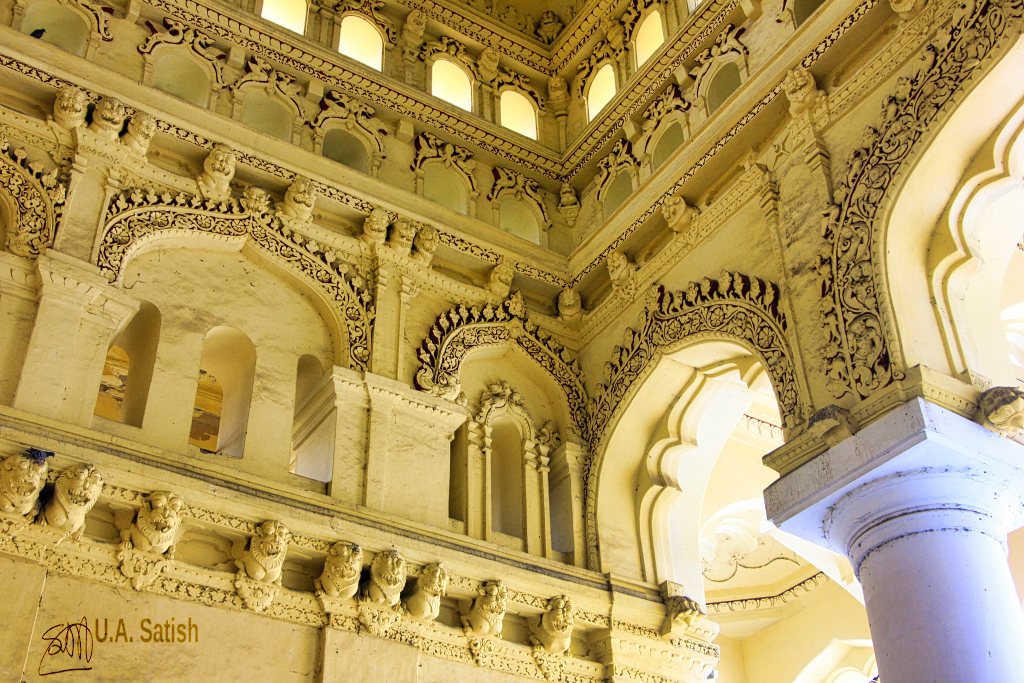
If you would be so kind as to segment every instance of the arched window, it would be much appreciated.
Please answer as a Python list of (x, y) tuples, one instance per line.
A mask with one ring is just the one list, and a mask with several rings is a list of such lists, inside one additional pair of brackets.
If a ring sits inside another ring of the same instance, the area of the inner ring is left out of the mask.
[(263, 0), (260, 16), (287, 29), (299, 34), (304, 34), (307, 15), (307, 5), (305, 0)]
[(144, 301), (131, 321), (113, 342), (106, 356), (94, 414), (100, 417), (135, 426), (142, 426), (152, 377), (160, 331), (160, 314), (158, 308)]
[(30, 34), (41, 29), (44, 30), (41, 40), (80, 56), (85, 54), (90, 32), (90, 27), (83, 16), (69, 8), (48, 0), (41, 0), (31, 4), (26, 10), (22, 24), (22, 32)]
[(324, 156), (355, 170), (365, 173), (369, 173), (369, 158), (365, 146), (357, 137), (342, 129), (334, 129), (327, 132), (324, 138), (321, 152)]
[(287, 141), (291, 140), (293, 117), (292, 113), (281, 100), (273, 96), (251, 89), (246, 95), (241, 109), (240, 120), (244, 124), (273, 136)]
[(794, 0), (792, 8), (795, 25), (799, 26), (805, 21), (822, 5), (824, 0)]
[(365, 19), (355, 15), (349, 14), (342, 19), (339, 35), (338, 51), (342, 54), (370, 67), (381, 72), (383, 63), (383, 40), (379, 31), (375, 26)]
[(492, 530), (501, 534), (518, 538), (524, 538), (524, 466), (522, 442), (523, 438), (515, 424), (508, 417), (500, 416), (492, 420), (490, 481), (491, 499)]
[(466, 180), (458, 171), (439, 162), (425, 164), (423, 171), (423, 193), (424, 197), (464, 215), (468, 214), (468, 202)]
[(714, 76), (708, 86), (706, 97), (707, 109), (709, 115), (718, 109), (728, 98), (734, 92), (738, 89), (741, 83), (741, 77), (739, 69), (734, 63), (727, 63), (722, 66)]
[(634, 35), (634, 47), (636, 59), (636, 64), (638, 68), (646, 62), (658, 49), (664, 43), (664, 33), (661, 15), (659, 11), (652, 11), (642, 20)]
[(198, 379), (195, 404), (189, 442), (202, 450), (237, 457), (242, 457), (251, 401), (256, 357), (255, 348), (249, 338), (235, 328), (219, 326), (210, 330), (204, 340)]
[(532, 139), (537, 139), (537, 112), (533, 104), (528, 97), (514, 90), (505, 90), (500, 96), (500, 124), (505, 127)]
[(673, 123), (662, 133), (656, 145), (651, 157), (652, 167), (655, 169), (661, 166), (685, 141), (685, 134), (681, 125), (677, 123)]
[(611, 64), (606, 63), (598, 69), (592, 77), (589, 86), (586, 99), (587, 103), (588, 121), (593, 120), (597, 114), (612, 100), (616, 91), (616, 82), (614, 70)]
[(531, 206), (524, 201), (511, 196), (507, 196), (500, 200), (498, 212), (499, 228), (506, 232), (523, 238), (535, 243), (540, 243), (540, 228), (534, 211)]
[(300, 357), (297, 363), (293, 427), (292, 454), (289, 471), (295, 474), (322, 482), (329, 482), (332, 476), (335, 432), (334, 423), (329, 419), (334, 402), (334, 394), (324, 382), (325, 378), (323, 367), (315, 357), (307, 354)]
[(201, 107), (207, 107), (211, 90), (211, 79), (206, 70), (193, 58), (186, 53), (176, 50), (172, 50), (156, 59), (153, 70), (151, 86)]
[(620, 206), (625, 202), (632, 193), (633, 189), (631, 174), (627, 171), (620, 171), (608, 184), (602, 196), (602, 200), (605, 218), (609, 216)]
[(438, 59), (433, 62), (431, 69), (431, 94), (458, 107), (467, 111), (472, 111), (472, 84), (470, 78), (464, 70), (453, 62), (445, 59)]

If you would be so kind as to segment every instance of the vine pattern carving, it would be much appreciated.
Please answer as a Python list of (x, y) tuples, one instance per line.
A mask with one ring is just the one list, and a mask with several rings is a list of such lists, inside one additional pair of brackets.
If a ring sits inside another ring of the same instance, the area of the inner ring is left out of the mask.
[(311, 281), (338, 305), (340, 318), (348, 333), (349, 365), (353, 370), (367, 369), (370, 353), (371, 324), (374, 314), (371, 297), (362, 278), (345, 264), (337, 260), (337, 254), (311, 240), (302, 240), (284, 230), (280, 219), (271, 213), (269, 198), (261, 190), (249, 189), (246, 199), (210, 202), (189, 194), (156, 193), (142, 189), (127, 190), (116, 196), (108, 208), (96, 263), (111, 282), (118, 280), (131, 252), (157, 236), (174, 232), (203, 233), (230, 238), (248, 238), (268, 254)]
[(878, 293), (879, 268), (874, 251), (880, 236), (879, 207), (921, 138), (1006, 38), (1017, 35), (1024, 12), (1024, 0), (984, 0), (963, 3), (954, 13), (951, 22), (924, 50), (921, 66), (913, 76), (898, 79), (895, 93), (884, 99), (879, 127), (867, 129), (861, 146), (850, 155), (845, 173), (836, 183), (832, 203), (824, 213), (823, 235), (829, 244), (820, 254), (818, 266), (821, 274), (823, 327), (826, 339), (824, 351), (828, 388), (837, 399), (849, 396), (860, 400), (904, 377), (895, 350), (890, 346)]
[(60, 169), (55, 168), (47, 172), (36, 162), (29, 162), (24, 150), (14, 149), (7, 140), (0, 138), (0, 186), (12, 199), (18, 213), (11, 222), (12, 228), (7, 237), (8, 249), (19, 256), (33, 257), (52, 244), (57, 224), (61, 216), (66, 197), (66, 188), (58, 178)]

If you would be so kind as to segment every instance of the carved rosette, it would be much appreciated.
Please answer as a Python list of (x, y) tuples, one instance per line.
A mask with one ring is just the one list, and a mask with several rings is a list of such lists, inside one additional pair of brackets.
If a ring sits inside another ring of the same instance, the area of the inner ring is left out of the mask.
[(38, 163), (28, 162), (26, 151), (13, 148), (7, 140), (0, 138), (0, 187), (12, 200), (19, 215), (11, 217), (12, 228), (8, 235), (8, 249), (19, 256), (34, 257), (53, 244), (56, 226), (60, 219), (66, 198), (66, 187), (58, 179), (58, 168), (44, 173)]
[(859, 400), (903, 377), (896, 349), (892, 348), (879, 295), (882, 267), (877, 261), (882, 230), (879, 211), (891, 186), (905, 170), (921, 139), (944, 114), (942, 110), (959, 96), (962, 90), (1003, 43), (1017, 39), (1024, 10), (1024, 0), (983, 1), (966, 3), (956, 10), (949, 25), (925, 48), (921, 68), (912, 76), (899, 79), (895, 93), (884, 100), (880, 125), (866, 131), (862, 146), (851, 154), (845, 174), (837, 181), (833, 201), (825, 213), (823, 236), (830, 245), (820, 255), (819, 267), (822, 277), (822, 311), (826, 341), (824, 351), (828, 387), (836, 398), (850, 396)]
[(162, 556), (145, 553), (130, 547), (122, 547), (117, 554), (120, 571), (129, 581), (134, 590), (141, 591), (152, 585), (168, 565), (169, 561)]
[(453, 400), (460, 392), (459, 370), (466, 355), (473, 348), (511, 343), (520, 347), (559, 383), (565, 392), (576, 432), (585, 439), (589, 433), (589, 420), (587, 410), (587, 396), (580, 367), (571, 352), (534, 324), (528, 320), (521, 293), (517, 292), (498, 305), (470, 306), (460, 305), (439, 316), (419, 350), (420, 367), (415, 377), (416, 388)]
[(245, 607), (253, 611), (262, 612), (271, 606), (277, 595), (279, 588), (278, 584), (267, 583), (250, 578), (246, 573), (244, 569), (240, 569), (236, 575), (234, 583), (237, 592)]
[(368, 367), (373, 309), (370, 295), (363, 280), (331, 251), (315, 242), (283, 229), (281, 219), (269, 214), (269, 203), (252, 200), (213, 202), (188, 194), (155, 193), (144, 189), (132, 189), (117, 195), (108, 207), (96, 263), (111, 282), (118, 281), (129, 258), (135, 251), (162, 235), (202, 234), (231, 239), (248, 239), (274, 259), (303, 276), (338, 306), (339, 315), (348, 332), (349, 368), (363, 371)]

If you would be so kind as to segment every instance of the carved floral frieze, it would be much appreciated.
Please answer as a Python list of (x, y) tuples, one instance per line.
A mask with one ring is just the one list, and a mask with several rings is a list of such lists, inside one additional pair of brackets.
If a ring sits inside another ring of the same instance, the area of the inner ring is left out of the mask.
[(11, 252), (20, 256), (36, 256), (52, 244), (63, 211), (66, 198), (66, 190), (58, 167), (47, 171), (39, 162), (29, 162), (26, 151), (13, 148), (8, 140), (0, 138), (0, 191), (9, 196), (18, 215), (11, 217), (6, 246)]

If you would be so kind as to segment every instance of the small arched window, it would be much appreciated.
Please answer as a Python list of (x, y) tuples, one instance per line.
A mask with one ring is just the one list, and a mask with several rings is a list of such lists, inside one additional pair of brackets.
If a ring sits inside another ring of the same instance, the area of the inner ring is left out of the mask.
[(255, 347), (246, 335), (231, 327), (217, 326), (207, 334), (203, 345), (189, 442), (203, 450), (236, 457), (242, 457), (251, 401), (256, 358)]
[(330, 481), (332, 476), (335, 432), (334, 423), (330, 420), (334, 394), (324, 389), (325, 373), (320, 363), (314, 356), (306, 354), (300, 357), (297, 363), (292, 446), (292, 455), (289, 471), (300, 476), (324, 482)]
[(638, 68), (645, 63), (658, 49), (663, 43), (665, 39), (661, 14), (657, 11), (652, 11), (642, 20), (634, 35), (634, 45), (636, 60), (636, 64)]
[(500, 122), (502, 126), (535, 140), (537, 139), (537, 112), (531, 100), (521, 93), (513, 90), (505, 90), (500, 96)]
[(426, 164), (423, 171), (423, 196), (460, 214), (468, 215), (469, 202), (465, 179), (458, 171), (439, 162)]
[(321, 152), (323, 156), (363, 173), (369, 173), (369, 158), (366, 148), (358, 138), (342, 129), (334, 129), (327, 132), (324, 138)]
[(452, 61), (444, 59), (436, 59), (431, 68), (431, 94), (458, 107), (467, 111), (472, 111), (472, 83), (466, 72)]
[(201, 107), (207, 107), (211, 90), (211, 80), (206, 70), (193, 58), (186, 53), (174, 50), (157, 58), (154, 65), (151, 86)]
[(633, 183), (631, 175), (628, 171), (620, 171), (607, 185), (602, 197), (603, 208), (605, 218), (609, 216), (629, 198), (633, 191)]
[(245, 98), (240, 115), (240, 121), (244, 124), (273, 136), (287, 141), (291, 141), (293, 115), (280, 99), (255, 90), (250, 90)]
[(597, 70), (591, 79), (586, 97), (588, 114), (588, 121), (592, 121), (596, 116), (614, 97), (616, 90), (616, 82), (614, 70), (611, 64), (606, 63)]
[(307, 5), (305, 0), (263, 0), (260, 16), (287, 29), (299, 34), (304, 34), (307, 16)]
[(154, 367), (161, 320), (159, 310), (147, 302), (142, 302), (139, 310), (109, 348), (105, 360), (94, 412), (96, 416), (138, 427), (142, 426)]
[(49, 0), (41, 0), (31, 4), (26, 10), (22, 24), (22, 32), (30, 34), (41, 29), (44, 31), (40, 39), (51, 44), (80, 56), (85, 55), (90, 33), (90, 28), (84, 17), (68, 7)]
[(535, 243), (539, 243), (541, 230), (534, 212), (531, 207), (524, 201), (511, 196), (506, 196), (500, 200), (498, 210), (499, 228), (504, 231)]
[(338, 51), (342, 54), (370, 67), (378, 71), (382, 71), (383, 61), (383, 40), (379, 31), (376, 27), (364, 18), (350, 14), (342, 19), (339, 35)]
[(685, 141), (685, 135), (682, 126), (678, 123), (673, 123), (662, 133), (653, 151), (651, 159), (652, 167), (655, 169), (661, 166)]
[(795, 25), (799, 26), (803, 23), (823, 4), (823, 0), (794, 0), (792, 8)]
[(707, 109), (709, 114), (717, 110), (741, 84), (741, 76), (738, 68), (735, 63), (727, 63), (720, 68), (709, 84), (706, 96)]

